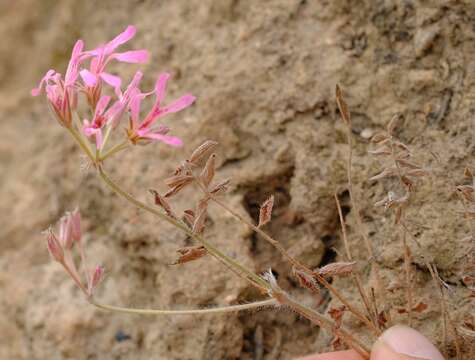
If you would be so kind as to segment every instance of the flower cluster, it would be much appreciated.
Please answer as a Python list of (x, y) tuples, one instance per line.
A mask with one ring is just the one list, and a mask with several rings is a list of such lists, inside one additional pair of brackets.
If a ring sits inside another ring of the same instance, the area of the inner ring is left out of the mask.
[[(103, 160), (101, 154), (111, 131), (116, 128), (126, 113), (129, 117), (129, 122), (126, 131), (128, 143), (134, 144), (152, 141), (160, 141), (172, 146), (181, 146), (182, 142), (179, 138), (167, 135), (169, 128), (163, 125), (156, 125), (158, 119), (168, 114), (177, 112), (191, 105), (195, 100), (194, 96), (187, 94), (168, 105), (163, 105), (166, 87), (170, 74), (164, 73), (158, 77), (153, 91), (142, 93), (139, 87), (143, 74), (138, 70), (131, 82), (123, 91), (121, 78), (106, 71), (107, 65), (113, 61), (128, 63), (146, 63), (150, 57), (147, 50), (136, 50), (121, 52), (117, 52), (117, 48), (130, 40), (134, 37), (136, 30), (134, 26), (128, 26), (124, 31), (109, 42), (92, 50), (84, 50), (84, 43), (81, 39), (76, 42), (64, 77), (53, 69), (47, 71), (37, 87), (30, 92), (34, 96), (38, 96), (44, 88), (47, 97), (48, 103), (55, 117), (62, 126), (74, 131), (76, 126), (81, 137), (94, 138), (98, 156), (97, 160)], [(79, 94), (84, 94), (93, 118), (81, 118), (77, 115)], [(146, 116), (141, 118), (140, 114), (142, 100), (151, 95), (155, 95), (155, 102)], [(108, 86), (112, 91), (104, 91)]]
[[(72, 212), (67, 212), (59, 221), (59, 232), (57, 235), (51, 227), (46, 232), (47, 244), (48, 250), (53, 259), (62, 265), (66, 271), (76, 284), (88, 297), (92, 296), (95, 289), (102, 280), (104, 275), (104, 268), (99, 265), (91, 269), (87, 266), (85, 253), (81, 239), (81, 217), (78, 208)], [(76, 266), (73, 256), (73, 250), (76, 247), (79, 251), (81, 262), (81, 266), (85, 280), (85, 284), (81, 279), (80, 274)]]

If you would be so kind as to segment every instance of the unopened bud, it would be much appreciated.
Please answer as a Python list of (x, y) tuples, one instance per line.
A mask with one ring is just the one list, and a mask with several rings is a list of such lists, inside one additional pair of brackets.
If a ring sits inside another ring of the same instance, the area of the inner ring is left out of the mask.
[(71, 235), (71, 221), (70, 216), (66, 215), (60, 219), (59, 240), (61, 244), (64, 249), (71, 249), (73, 245), (73, 239)]
[(97, 265), (94, 270), (93, 269), (92, 275), (89, 280), (88, 289), (89, 296), (92, 296), (93, 293), (98, 284), (103, 280), (103, 278), (105, 270), (103, 266), (99, 265)]
[(71, 222), (71, 235), (72, 239), (76, 242), (80, 242), (82, 234), (81, 231), (81, 216), (78, 208), (77, 208), (70, 214)]
[(64, 253), (60, 243), (54, 234), (51, 229), (48, 229), (46, 234), (47, 238), (47, 247), (50, 254), (53, 258), (55, 261), (62, 262), (64, 258)]

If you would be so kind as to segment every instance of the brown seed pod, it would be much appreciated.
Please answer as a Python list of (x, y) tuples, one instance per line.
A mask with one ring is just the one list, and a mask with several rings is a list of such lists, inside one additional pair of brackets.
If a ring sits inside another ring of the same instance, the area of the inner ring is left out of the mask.
[(315, 272), (322, 276), (328, 277), (335, 276), (346, 276), (352, 273), (356, 262), (334, 262), (336, 263), (331, 263), (321, 268), (315, 270)]
[(205, 155), (210, 151), (214, 149), (218, 144), (218, 142), (210, 140), (206, 140), (206, 141), (199, 146), (199, 147), (194, 150), (190, 157), (188, 161), (191, 163), (196, 164), (202, 160)]
[(260, 208), (259, 219), (258, 227), (264, 226), (266, 224), (271, 220), (272, 215), (272, 211), (274, 203), (274, 197), (272, 194), (261, 206)]
[(198, 259), (206, 255), (207, 251), (205, 247), (203, 246), (194, 246), (190, 247), (186, 247), (178, 249), (177, 251), (180, 255), (178, 258), (172, 265), (182, 264), (188, 262)]

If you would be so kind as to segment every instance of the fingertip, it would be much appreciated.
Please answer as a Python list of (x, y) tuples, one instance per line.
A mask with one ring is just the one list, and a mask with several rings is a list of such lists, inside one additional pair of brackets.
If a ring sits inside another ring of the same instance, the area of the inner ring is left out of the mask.
[(371, 354), (371, 360), (408, 360), (415, 359), (440, 360), (445, 360), (437, 349), (424, 335), (413, 329), (405, 326), (397, 325), (385, 331), (374, 345)]

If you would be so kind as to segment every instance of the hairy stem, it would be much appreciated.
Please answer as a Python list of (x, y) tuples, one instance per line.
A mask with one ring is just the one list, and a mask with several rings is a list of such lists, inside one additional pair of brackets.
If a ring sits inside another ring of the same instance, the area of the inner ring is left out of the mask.
[(191, 315), (214, 314), (234, 312), (259, 308), (276, 305), (277, 303), (275, 299), (266, 299), (268, 300), (259, 301), (247, 304), (233, 305), (221, 307), (202, 309), (173, 310), (148, 309), (130, 308), (109, 305), (101, 304), (91, 300), (90, 303), (98, 308), (109, 311), (131, 314), (146, 315)]
[[(343, 215), (340, 202), (336, 193), (335, 192), (334, 197), (336, 202), (342, 233), (343, 240), (346, 254), (348, 261), (352, 261), (352, 257), (347, 237), (346, 226)], [(368, 313), (371, 314), (370, 303), (363, 288), (362, 281), (358, 273), (352, 273), (351, 275), (354, 281), (359, 293), (363, 303)], [(363, 315), (365, 322), (373, 331), (378, 337), (381, 333), (378, 327), (365, 316)]]
[(282, 255), (285, 258), (294, 266), (312, 276), (316, 276), (317, 280), (335, 296), (341, 303), (345, 305), (352, 314), (361, 321), (368, 326), (371, 331), (378, 337), (381, 333), (377, 327), (363, 314), (350, 304), (339, 292), (336, 288), (335, 288), (319, 274), (314, 272), (291, 256), (280, 243), (261, 229), (250, 222), (231, 208), (226, 204), (207, 192), (201, 185), (198, 180), (196, 180), (201, 189), (202, 189), (209, 198), (240, 221), (249, 227), (254, 231), (260, 235), (278, 250)]
[(312, 322), (332, 333), (337, 336), (349, 346), (359, 353), (364, 359), (369, 359), (369, 351), (364, 344), (354, 337), (347, 331), (341, 327), (335, 326), (335, 323), (316, 311), (294, 300), (286, 293), (278, 287), (274, 286), (272, 288), (271, 295), (281, 304), (289, 306), (298, 313), (308, 319)]
[(245, 275), (244, 277), (263, 290), (269, 289), (266, 281), (256, 274), (246, 268), (230, 257), (224, 254), (213, 245), (204, 239), (204, 238), (193, 233), (185, 224), (178, 220), (174, 219), (154, 208), (142, 202), (124, 190), (107, 175), (102, 167), (99, 167), (99, 174), (101, 178), (111, 190), (136, 206), (173, 225), (181, 230), (197, 242), (202, 244), (211, 255), (229, 266), (237, 270), (237, 272)]

